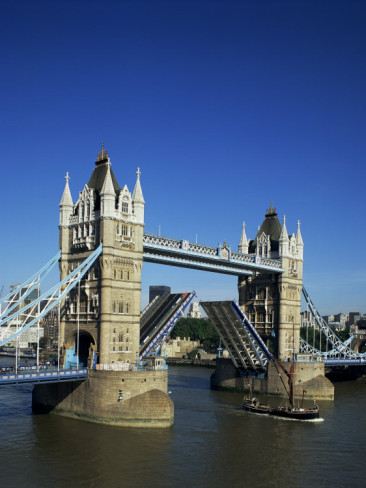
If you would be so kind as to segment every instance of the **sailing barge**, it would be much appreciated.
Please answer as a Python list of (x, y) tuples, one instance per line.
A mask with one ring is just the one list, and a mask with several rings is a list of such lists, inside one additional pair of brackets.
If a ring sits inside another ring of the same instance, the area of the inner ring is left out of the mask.
[[(270, 405), (261, 403), (258, 399), (252, 396), (252, 385), (250, 384), (249, 398), (245, 398), (242, 407), (245, 410), (253, 413), (262, 414), (289, 419), (302, 420), (310, 420), (319, 418), (319, 408), (315, 402), (312, 408), (303, 408), (305, 390), (303, 390), (302, 404), (301, 407), (295, 407), (294, 402), (294, 384), (293, 380), (294, 372), (294, 362), (291, 366), (289, 373), (279, 361), (275, 360), (275, 364), (277, 363), (285, 373), (288, 378), (289, 388), (288, 391), (284, 383), (283, 384), (288, 395), (288, 406), (286, 407), (281, 406), (277, 407), (271, 407)], [(281, 379), (283, 383), (282, 377)]]

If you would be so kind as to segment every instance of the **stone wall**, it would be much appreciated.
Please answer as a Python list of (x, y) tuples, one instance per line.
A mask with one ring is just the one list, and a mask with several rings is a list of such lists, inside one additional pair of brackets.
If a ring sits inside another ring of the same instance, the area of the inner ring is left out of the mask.
[[(324, 364), (319, 362), (314, 363), (296, 363), (295, 372), (295, 398), (302, 398), (303, 390), (306, 391), (304, 398), (309, 399), (330, 400), (334, 400), (334, 386), (324, 375)], [(230, 389), (247, 392), (249, 389), (249, 379), (245, 375), (241, 375), (239, 370), (235, 367), (230, 359), (219, 358), (216, 362), (216, 371), (211, 377), (211, 387), (214, 389)], [(281, 381), (281, 376), (287, 388), (288, 384), (287, 375), (278, 367), (278, 371), (271, 361), (264, 377), (259, 377), (259, 375), (252, 377), (253, 391), (258, 393), (278, 395), (282, 396), (286, 395), (286, 391)], [(283, 364), (288, 372), (291, 366), (290, 361)]]
[(181, 339), (179, 336), (175, 339), (171, 339), (166, 342), (162, 347), (161, 354), (163, 356), (174, 358), (180, 358), (187, 355), (188, 353), (197, 348), (201, 345), (200, 341), (191, 341), (190, 338), (186, 339), (186, 338)]
[(94, 422), (125, 426), (168, 427), (173, 424), (174, 414), (174, 407), (173, 403), (167, 394), (167, 383), (168, 379), (167, 370), (149, 371), (96, 371), (90, 370), (86, 381), (82, 382), (62, 383), (46, 385), (35, 385), (32, 398), (33, 411), (38, 412), (54, 412), (66, 416), (75, 417)]

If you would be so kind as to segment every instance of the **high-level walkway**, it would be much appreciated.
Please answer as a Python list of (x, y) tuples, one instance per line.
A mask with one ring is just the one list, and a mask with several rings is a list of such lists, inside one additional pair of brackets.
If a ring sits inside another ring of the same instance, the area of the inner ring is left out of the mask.
[(240, 275), (251, 275), (255, 272), (261, 271), (262, 272), (266, 271), (277, 274), (283, 273), (281, 266), (281, 262), (278, 260), (266, 258), (251, 254), (245, 254), (232, 251), (230, 246), (222, 245), (216, 248), (214, 247), (190, 242), (186, 240), (180, 240), (156, 235), (149, 233), (144, 233), (143, 242), (143, 257), (144, 261), (215, 272), (239, 276)]

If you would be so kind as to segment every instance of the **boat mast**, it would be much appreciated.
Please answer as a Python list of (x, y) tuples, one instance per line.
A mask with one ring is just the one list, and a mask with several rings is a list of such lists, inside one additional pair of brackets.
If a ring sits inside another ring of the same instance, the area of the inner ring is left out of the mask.
[(289, 402), (292, 407), (294, 406), (294, 379), (295, 363), (293, 362), (291, 366), (289, 376), (288, 374), (289, 380), (288, 379), (289, 386)]
[(290, 369), (290, 376), (289, 381), (290, 393), (291, 395), (289, 399), (290, 404), (293, 408), (294, 404), (295, 388), (294, 373), (295, 375), (295, 336), (294, 321), (294, 317), (292, 317), (292, 329), (293, 335), (292, 333), (293, 345), (293, 361), (292, 365)]

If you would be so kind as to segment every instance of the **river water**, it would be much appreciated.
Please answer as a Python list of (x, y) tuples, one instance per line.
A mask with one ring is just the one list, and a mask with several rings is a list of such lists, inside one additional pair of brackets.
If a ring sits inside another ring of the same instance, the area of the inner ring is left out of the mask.
[(334, 402), (319, 402), (323, 422), (300, 422), (253, 415), (240, 409), (242, 397), (239, 393), (210, 391), (209, 378), (213, 370), (200, 368), (171, 367), (169, 371), (169, 389), (175, 405), (175, 425), (169, 429), (132, 429), (99, 425), (52, 415), (33, 415), (31, 411), (31, 386), (4, 387), (0, 389), (0, 417), (1, 439), (0, 445), (1, 487), (101, 487), (105, 488), (124, 487), (134, 488), (201, 487), (205, 488), (254, 486), (259, 487), (365, 487), (364, 449), (366, 437), (366, 383), (359, 381), (336, 384), (336, 398)]

